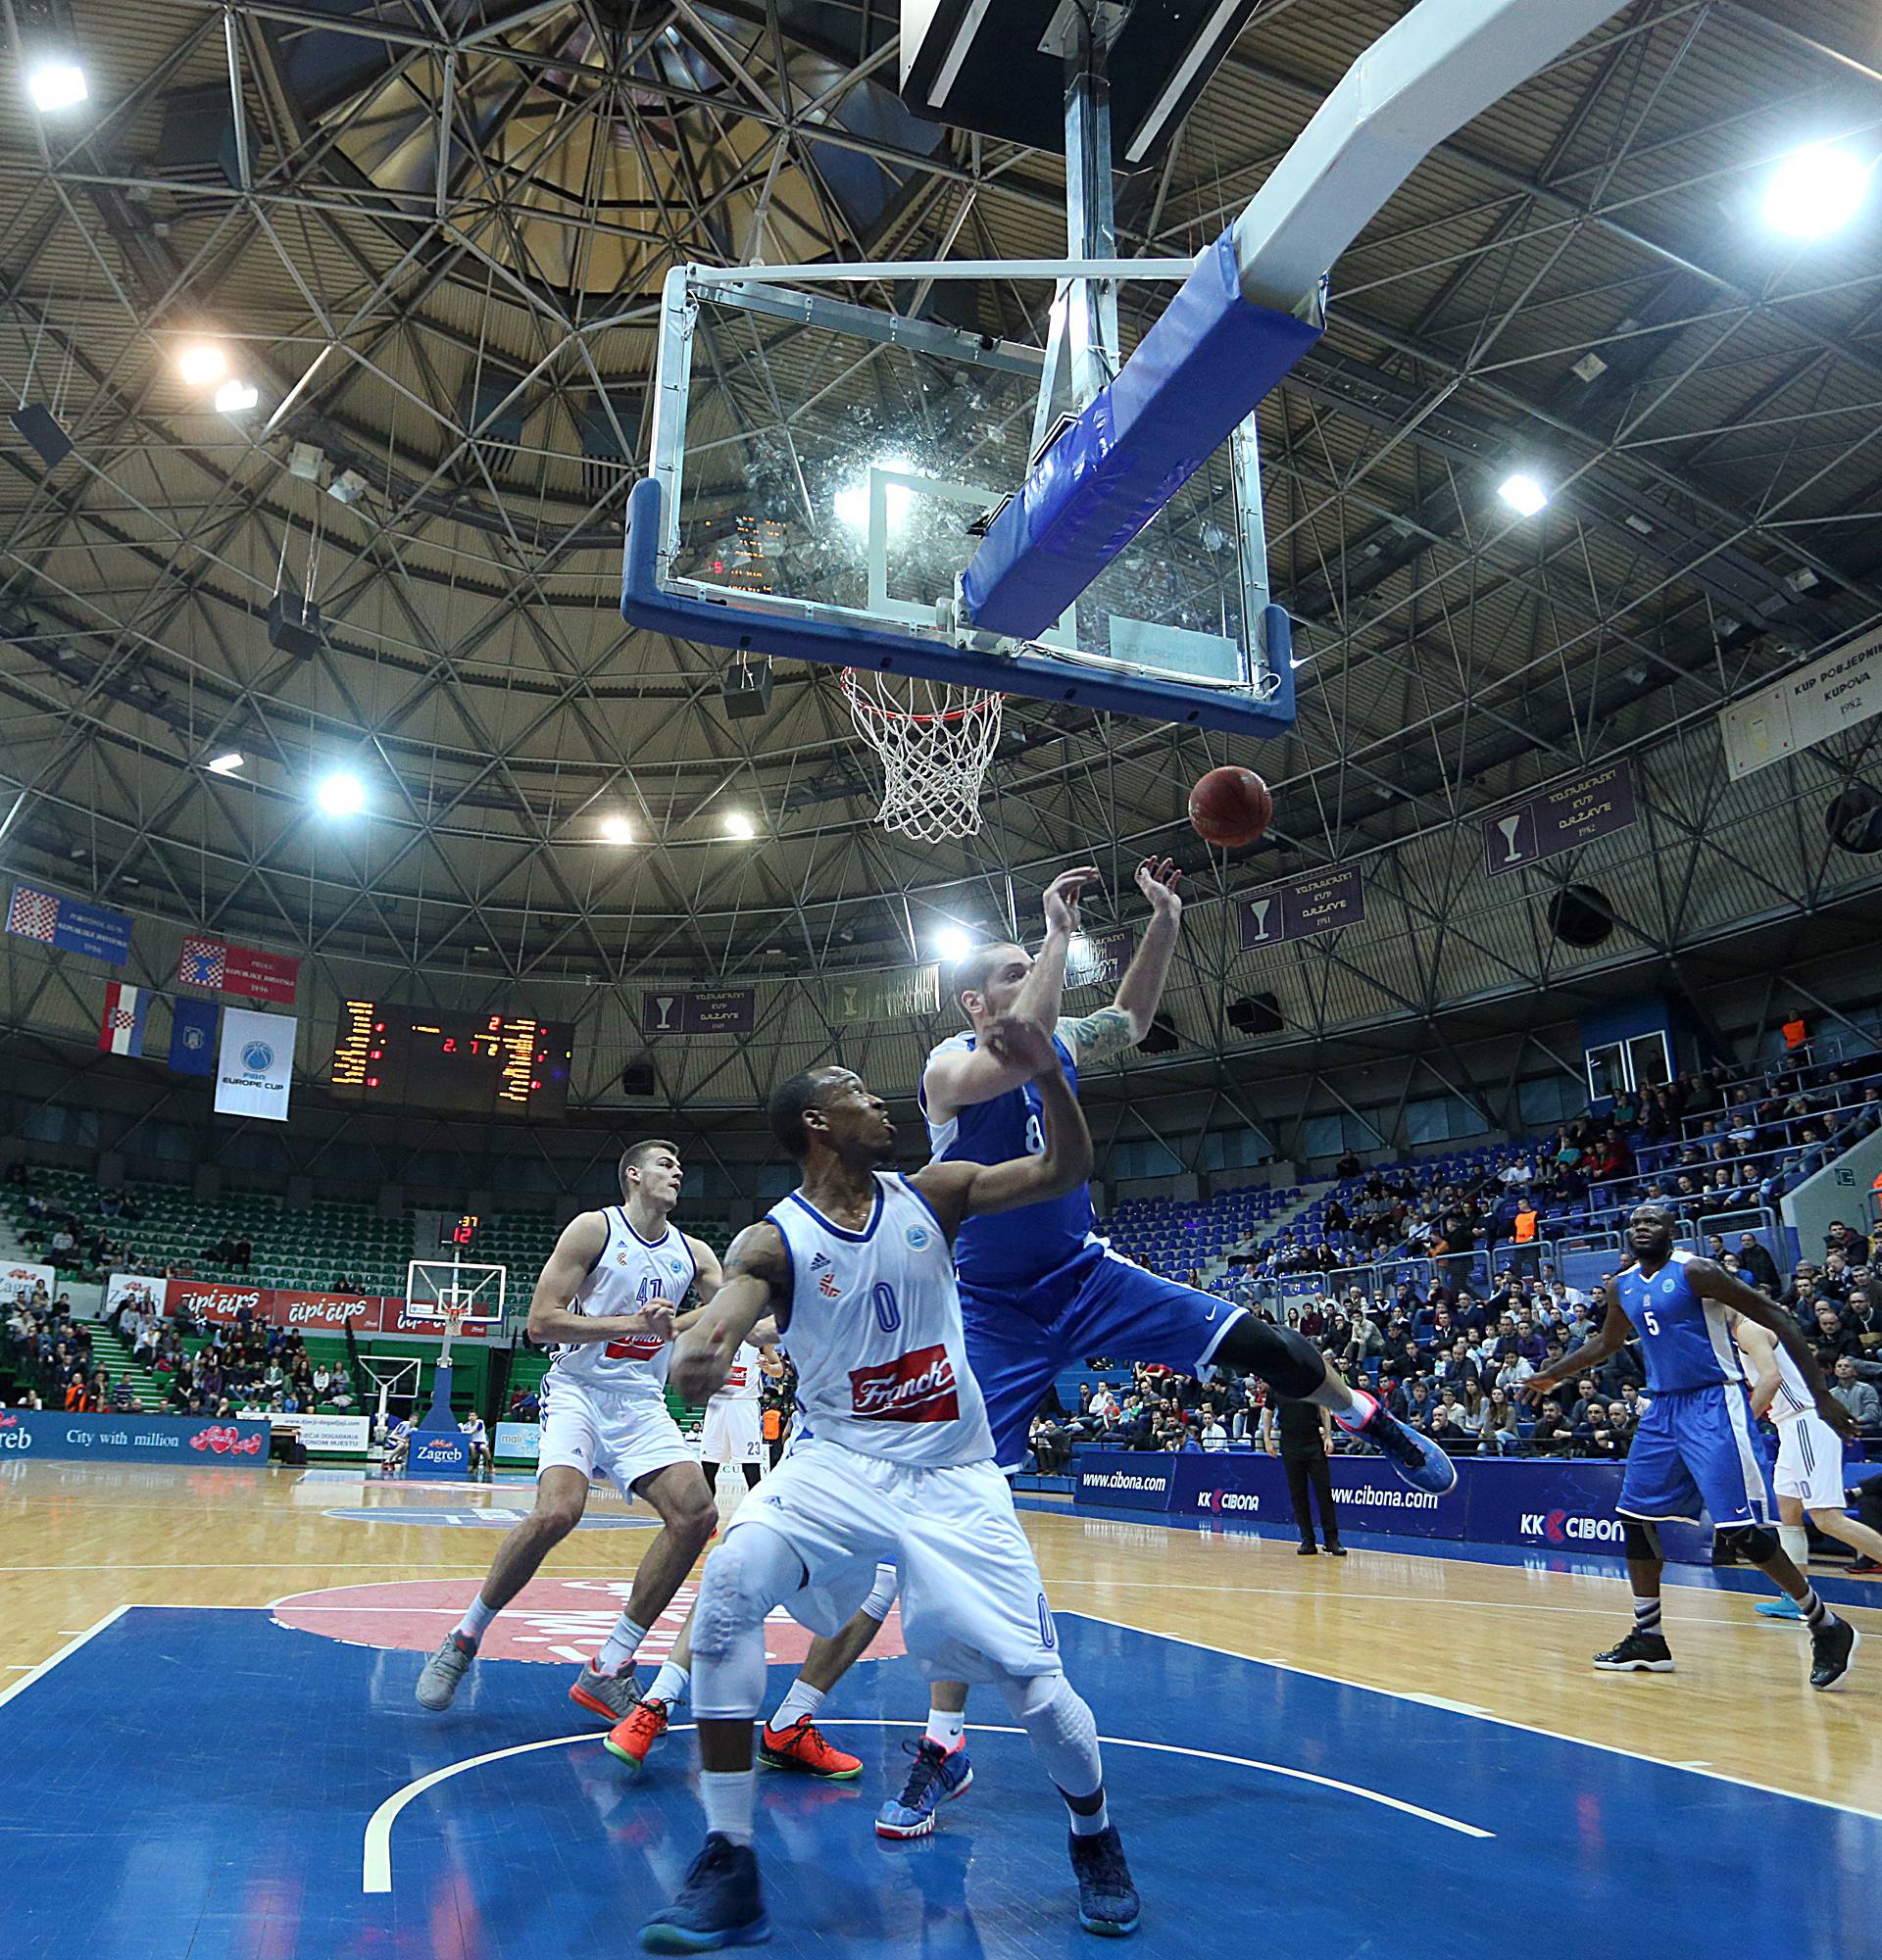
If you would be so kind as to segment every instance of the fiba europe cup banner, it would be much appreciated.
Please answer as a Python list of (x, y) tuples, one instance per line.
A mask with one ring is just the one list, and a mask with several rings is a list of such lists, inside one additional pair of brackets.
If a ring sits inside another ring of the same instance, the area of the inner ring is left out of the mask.
[(294, 1017), (266, 1014), (248, 1009), (230, 1008), (223, 1013), (214, 1106), (218, 1112), (278, 1120), (287, 1120), (292, 1064), (298, 1024)]

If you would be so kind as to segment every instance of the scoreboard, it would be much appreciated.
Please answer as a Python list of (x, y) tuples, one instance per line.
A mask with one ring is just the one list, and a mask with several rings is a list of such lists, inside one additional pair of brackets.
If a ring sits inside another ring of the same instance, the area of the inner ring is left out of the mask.
[(336, 1094), (364, 1102), (481, 1114), (508, 1113), (556, 1118), (566, 1114), (571, 1054), (571, 1028), (517, 1013), (449, 1013), (355, 999), (344, 1004), (327, 1083)]

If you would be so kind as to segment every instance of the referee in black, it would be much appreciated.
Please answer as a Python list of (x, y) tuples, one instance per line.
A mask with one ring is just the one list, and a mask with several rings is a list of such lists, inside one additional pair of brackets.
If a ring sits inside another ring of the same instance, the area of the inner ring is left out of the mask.
[(1332, 1439), (1332, 1411), (1302, 1399), (1281, 1398), (1263, 1407), (1262, 1442), (1268, 1453), (1280, 1455), (1288, 1484), (1292, 1505), (1301, 1537), (1299, 1556), (1317, 1554), (1309, 1491), (1317, 1492), (1321, 1534), (1326, 1553), (1340, 1558), (1346, 1555), (1340, 1541), (1328, 1461), (1328, 1446)]

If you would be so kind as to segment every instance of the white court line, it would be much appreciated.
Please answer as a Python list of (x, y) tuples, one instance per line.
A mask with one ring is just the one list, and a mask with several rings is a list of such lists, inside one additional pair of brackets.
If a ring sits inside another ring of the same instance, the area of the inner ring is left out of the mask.
[[(1777, 1787), (1708, 1766), (1676, 1761), (1485, 1711), (1472, 1718), (1585, 1747), (1697, 1775), (1766, 1793), (1882, 1822), (1882, 1811)], [(1269, 1659), (1257, 1663), (1345, 1688), (1404, 1701), (1426, 1702), (1425, 1696), (1339, 1677), (1283, 1660)], [(1068, 1617), (1082, 1618), (1235, 1659), (1251, 1661), (1254, 1657), (1199, 1641), (1076, 1609)]]
[[(505, 1759), (550, 1748), (604, 1740), (591, 1732), (507, 1747), (443, 1766), (409, 1784), (381, 1802), (368, 1822), (363, 1844), (362, 1888), (367, 1894), (392, 1891), (390, 1841), (392, 1826), (407, 1803), (459, 1774)], [(1255, 1769), (1283, 1778), (1308, 1783), (1365, 1800), (1476, 1839), (1495, 1839), (1496, 1833), (1368, 1788), (1288, 1766), (1240, 1756), (1140, 1740), (1103, 1736), (1098, 1739), (1105, 1746), (1139, 1749)], [(913, 1723), (903, 1718), (834, 1718), (818, 1726), (840, 1728), (854, 1726), (908, 1729)], [(1017, 1727), (973, 1723), (972, 1733), (1023, 1736), (1026, 1731)], [(694, 1724), (673, 1724), (669, 1734), (687, 1733)]]
[(46, 1659), (31, 1668), (17, 1682), (0, 1690), (0, 1707), (4, 1705), (31, 1686), (89, 1641), (112, 1625), (129, 1609), (127, 1604), (121, 1604)]

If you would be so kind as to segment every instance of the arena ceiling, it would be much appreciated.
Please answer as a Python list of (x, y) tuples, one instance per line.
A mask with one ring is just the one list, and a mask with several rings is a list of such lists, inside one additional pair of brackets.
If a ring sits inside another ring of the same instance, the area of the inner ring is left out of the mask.
[[(1194, 907), (1170, 1002), (1181, 1049), (1156, 1065), (1222, 1071), (1244, 1046), (1226, 1002), (1272, 993), (1294, 1040), (1398, 1025), (1574, 997), (1622, 960), (1690, 961), (1753, 922), (1776, 961), (1854, 943), (1882, 860), (1836, 846), (1823, 808), (1874, 765), (1875, 725), (1731, 785), (1716, 731), (1721, 707), (1882, 614), (1882, 197), (1831, 238), (1777, 237), (1758, 215), (1772, 163), (1805, 141), (1882, 149), (1882, 29), (1858, 0), (1640, 0), (1433, 155), (1334, 269), (1330, 332), (1261, 412), (1273, 579), (1298, 623), (1299, 728), (1263, 746), (1012, 703), (979, 838), (934, 848), (887, 836), (831, 671), (781, 663), (765, 718), (728, 717), (718, 653), (625, 629), (617, 609), (623, 502), (643, 456), (659, 281), (681, 260), (1055, 256), (1064, 249), (1064, 161), (915, 122), (900, 107), (890, 0), (12, 0), (0, 112), (0, 370), (17, 400), (49, 409), (74, 445), (52, 467), (17, 432), (0, 441), (0, 849), (5, 868), (138, 915), (134, 976), (166, 985), (182, 933), (206, 930), (302, 955), (314, 1050), (348, 993), (464, 1005), (520, 1002), (578, 1023), (578, 1102), (617, 1102), (648, 985), (757, 985), (759, 1038), (658, 1053), (663, 1099), (748, 1104), (775, 1072), (846, 1044), (905, 1087), (931, 1032), (925, 1020), (848, 1023), (829, 1004), (843, 977), (911, 964), (944, 921), (1007, 933), (1057, 866), (1096, 860), (1112, 886), (1092, 923), (1136, 917), (1128, 866), (1166, 850), (1190, 866)], [(1391, 0), (1265, 0), (1159, 167), (1119, 182), (1120, 251), (1187, 254), (1222, 230), (1355, 56), (1404, 11)], [(1486, 880), (1480, 823), (1523, 792), (1628, 758), (1643, 821), (1544, 870)], [(1240, 955), (1224, 897), (1355, 860), (1367, 880), (1366, 922), (1282, 951)], [(1213, 867), (1181, 819), (1189, 782), (1223, 759), (1261, 768), (1281, 809), (1269, 840)], [(85, 1041), (97, 1027), (96, 968), (7, 941), (5, 1024)], [(258, 405), (226, 416), (178, 375), (179, 353), (205, 337), (223, 345)], [(83, 61), (91, 95), (75, 112), (35, 114), (20, 77), (51, 46)], [(1604, 895), (1615, 928), (1591, 949), (1556, 937), (1549, 905), (1570, 879)], [(269, 603), (312, 592), (324, 625), (311, 655), (271, 646)], [(311, 786), (341, 765), (367, 785), (363, 816), (322, 815)], [(1546, 512), (1519, 519), (1495, 495), (1512, 467), (1553, 487)]]

